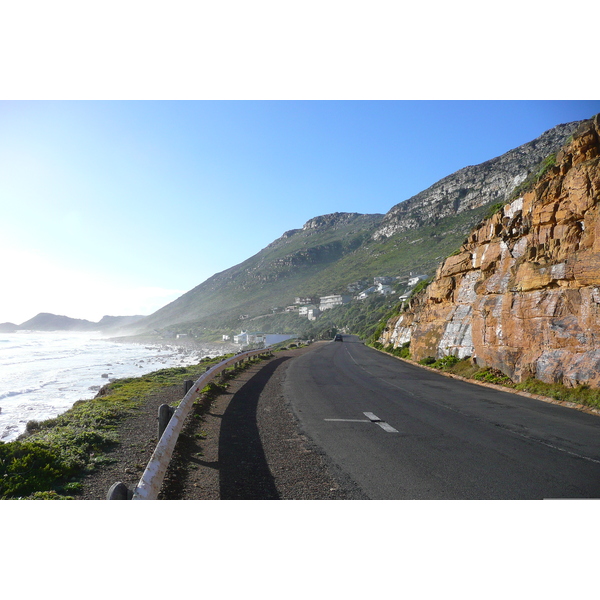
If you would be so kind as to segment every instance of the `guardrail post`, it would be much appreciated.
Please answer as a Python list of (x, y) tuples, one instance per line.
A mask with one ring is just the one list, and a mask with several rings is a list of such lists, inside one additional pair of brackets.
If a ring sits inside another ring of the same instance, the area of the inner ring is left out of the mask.
[(128, 489), (126, 485), (121, 482), (117, 482), (111, 486), (107, 494), (107, 500), (131, 500), (133, 497), (133, 490)]
[(194, 381), (192, 380), (186, 380), (183, 387), (184, 387), (183, 391), (184, 395), (185, 396), (189, 390), (190, 390), (194, 383)]
[(169, 422), (175, 411), (175, 409), (167, 404), (162, 404), (158, 410), (158, 439), (160, 440)]
[(253, 356), (264, 353), (264, 349), (260, 351), (249, 351), (222, 361), (216, 365), (207, 368), (204, 374), (198, 378), (179, 404), (176, 410), (164, 404), (159, 409), (159, 441), (131, 497), (129, 491), (125, 492), (117, 483), (111, 489), (111, 499), (131, 499), (135, 500), (154, 499), (158, 497), (164, 478), (180, 432), (186, 417), (190, 411), (197, 396), (196, 389), (203, 389), (209, 382), (222, 373), (229, 366), (237, 362), (248, 360)]

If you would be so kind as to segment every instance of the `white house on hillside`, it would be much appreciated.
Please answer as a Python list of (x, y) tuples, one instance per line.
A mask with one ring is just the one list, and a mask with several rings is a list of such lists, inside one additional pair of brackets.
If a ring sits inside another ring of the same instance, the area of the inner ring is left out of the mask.
[(242, 346), (245, 346), (257, 344), (264, 343), (266, 338), (265, 334), (257, 332), (251, 333), (243, 331), (239, 334), (234, 336), (233, 340), (235, 344), (238, 344)]
[(392, 286), (379, 283), (377, 285), (377, 292), (385, 295), (393, 293)]
[(319, 315), (321, 314), (321, 312), (318, 308), (314, 307), (314, 308), (309, 309), (307, 314), (308, 320), (312, 321), (316, 320)]
[(360, 293), (358, 294), (357, 299), (362, 300), (366, 298), (377, 291), (377, 286), (371, 286)]
[(351, 295), (345, 295), (338, 294), (322, 297), (320, 297), (320, 302), (319, 309), (322, 311), (330, 309), (340, 305), (348, 303), (351, 299)]
[(304, 306), (300, 306), (298, 310), (298, 314), (301, 316), (307, 316), (309, 311), (310, 310), (314, 309), (317, 307), (313, 304), (309, 304)]

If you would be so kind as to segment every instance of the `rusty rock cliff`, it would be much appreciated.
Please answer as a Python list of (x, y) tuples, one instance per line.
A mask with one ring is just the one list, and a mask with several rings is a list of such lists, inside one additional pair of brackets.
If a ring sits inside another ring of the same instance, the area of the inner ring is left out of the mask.
[(600, 116), (596, 115), (593, 119), (583, 122), (573, 135), (573, 139), (559, 151), (554, 164), (530, 191), (504, 207), (474, 230), (456, 254), (446, 259), (425, 292), (412, 300), (408, 309), (389, 320), (379, 342), (398, 346), (410, 341), (410, 353), (416, 361), (429, 356), (455, 355), (461, 358), (470, 356), (480, 365), (499, 369), (517, 382), (532, 377), (547, 382), (560, 382), (570, 386), (584, 384), (600, 388)]

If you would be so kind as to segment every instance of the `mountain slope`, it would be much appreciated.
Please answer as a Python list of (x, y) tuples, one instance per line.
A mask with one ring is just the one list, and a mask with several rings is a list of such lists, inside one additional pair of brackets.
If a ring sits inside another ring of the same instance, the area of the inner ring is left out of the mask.
[(331, 288), (331, 284), (319, 277), (321, 271), (361, 245), (384, 215), (362, 215), (355, 213), (336, 213), (309, 220), (302, 229), (288, 231), (264, 249), (244, 262), (211, 277), (173, 302), (138, 323), (136, 329), (143, 330), (193, 323), (210, 316), (213, 321), (236, 321), (242, 313), (255, 316), (271, 312), (274, 306), (284, 306), (293, 302), (296, 295), (307, 295), (332, 293), (343, 290)]
[(445, 178), (419, 194), (395, 206), (385, 215), (363, 215), (355, 213), (336, 213), (311, 219), (302, 228), (288, 231), (264, 249), (242, 263), (215, 275), (163, 308), (137, 323), (131, 333), (172, 330), (185, 330), (201, 336), (204, 330), (237, 329), (242, 315), (252, 318), (273, 313), (271, 309), (292, 304), (295, 297), (323, 296), (335, 293), (347, 293), (347, 285), (360, 279), (371, 280), (377, 276), (407, 277), (410, 272), (432, 274), (441, 260), (456, 249), (471, 230), (485, 215), (491, 204), (506, 201), (515, 188), (527, 178), (549, 154), (557, 151), (580, 123), (558, 125), (535, 140), (480, 165), (467, 167)]

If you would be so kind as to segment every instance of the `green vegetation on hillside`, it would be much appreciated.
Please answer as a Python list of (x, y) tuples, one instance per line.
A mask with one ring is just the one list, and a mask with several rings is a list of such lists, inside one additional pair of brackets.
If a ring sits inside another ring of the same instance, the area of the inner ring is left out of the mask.
[[(296, 297), (318, 297), (338, 293), (348, 294), (347, 285), (359, 280), (371, 281), (377, 276), (408, 277), (410, 273), (431, 276), (442, 259), (458, 248), (467, 234), (483, 216), (486, 206), (442, 219), (425, 227), (400, 233), (376, 242), (370, 237), (380, 218), (358, 220), (333, 229), (299, 231), (286, 238), (281, 238), (240, 265), (214, 276), (153, 316), (160, 335), (186, 332), (200, 341), (212, 342), (242, 330), (276, 333), (295, 333), (303, 337), (318, 337), (333, 327), (368, 337), (377, 326), (378, 320), (390, 310), (386, 300), (381, 300), (382, 308), (374, 309), (374, 304), (353, 300), (349, 305), (324, 312), (314, 323), (295, 314), (283, 312), (285, 307), (291, 305)], [(393, 302), (398, 304), (399, 286)], [(184, 316), (189, 317), (175, 323), (167, 324)]]

